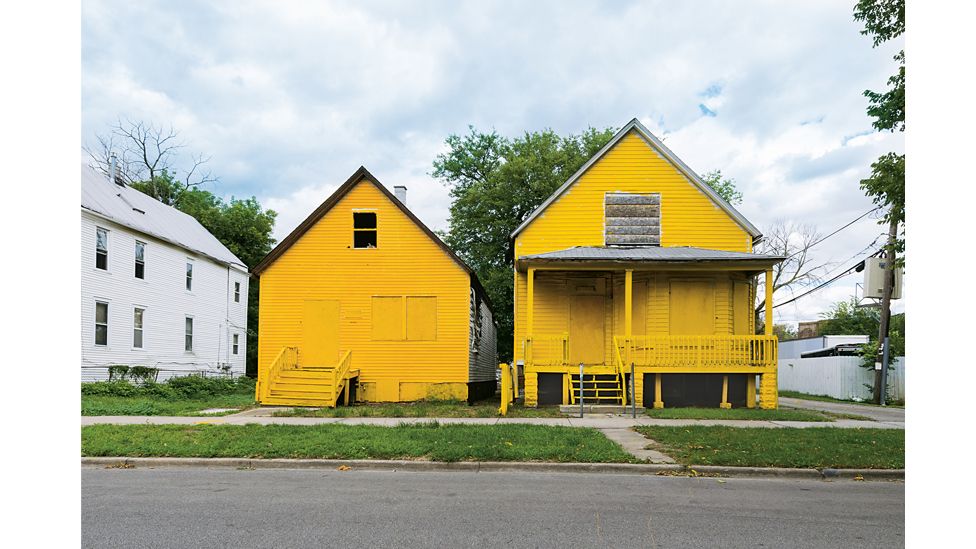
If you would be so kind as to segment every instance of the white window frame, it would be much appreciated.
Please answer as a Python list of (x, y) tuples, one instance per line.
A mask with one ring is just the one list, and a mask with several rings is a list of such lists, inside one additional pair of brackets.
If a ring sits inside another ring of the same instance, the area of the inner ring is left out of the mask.
[(184, 326), (184, 352), (193, 354), (193, 345), (194, 323), (194, 317), (190, 315), (185, 315)]
[(239, 355), (239, 334), (235, 332), (232, 336), (232, 355)]
[[(93, 338), (94, 345), (97, 347), (108, 347), (109, 335), (109, 317), (110, 311), (109, 306), (109, 302), (104, 300), (95, 300), (95, 306), (93, 318), (94, 331)], [(98, 305), (105, 305), (105, 322), (102, 324), (98, 322)], [(104, 325), (105, 329), (105, 343), (98, 343), (98, 328), (100, 325)]]
[[(133, 274), (136, 279), (145, 280), (146, 274), (146, 260), (145, 260), (147, 244), (143, 241), (135, 240), (135, 254), (134, 265), (135, 265)], [(141, 244), (142, 248), (143, 254), (143, 259), (141, 260), (142, 270), (142, 277), (138, 276), (137, 272), (140, 261), (138, 255), (138, 250)]]
[(193, 267), (194, 263), (192, 259), (187, 258), (186, 262), (185, 279), (185, 289), (188, 293), (193, 291)]
[[(109, 270), (109, 245), (110, 231), (103, 227), (96, 226), (96, 242), (95, 253), (96, 257), (95, 268), (97, 270), (108, 272)], [(99, 248), (98, 247), (98, 234), (103, 231), (105, 235), (105, 251), (104, 249), (105, 264), (105, 268), (98, 267)]]
[(241, 302), (240, 301), (240, 286), (241, 286), (239, 281), (235, 282), (234, 283), (234, 301), (237, 303)]
[[(139, 305), (133, 305), (133, 332), (132, 349), (137, 350), (141, 350), (145, 349), (145, 325), (146, 313), (147, 307)], [(141, 311), (141, 323), (137, 328), (136, 323), (136, 311)], [(140, 334), (140, 346), (135, 345), (136, 340), (135, 337), (137, 330)]]

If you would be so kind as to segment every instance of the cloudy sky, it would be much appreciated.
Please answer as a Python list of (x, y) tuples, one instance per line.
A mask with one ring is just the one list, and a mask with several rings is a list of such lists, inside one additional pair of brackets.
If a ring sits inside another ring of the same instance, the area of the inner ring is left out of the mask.
[[(279, 213), (275, 236), (281, 240), (361, 164), (388, 185), (408, 185), (410, 206), (432, 229), (446, 229), (449, 201), (447, 190), (427, 174), (447, 135), (466, 132), (469, 125), (507, 135), (548, 128), (565, 135), (593, 127), (619, 127), (636, 116), (699, 174), (716, 168), (735, 179), (745, 198), (739, 210), (762, 230), (778, 220), (815, 225), (826, 235), (873, 207), (857, 186), (873, 160), (887, 151), (904, 151), (903, 135), (873, 132), (862, 91), (884, 89), (902, 40), (874, 49), (851, 17), (853, 1), (784, 2), (572, 2), (317, 2), (142, 2), (85, 0), (82, 4), (82, 143), (89, 144), (121, 117), (175, 127), (188, 145), (186, 151), (212, 155), (210, 167), (221, 179), (209, 189), (223, 196), (253, 196)], [(817, 260), (835, 262), (837, 274), (885, 230), (870, 216), (816, 247)], [(861, 275), (852, 275), (776, 311), (777, 322), (816, 319), (832, 302), (850, 297)]]

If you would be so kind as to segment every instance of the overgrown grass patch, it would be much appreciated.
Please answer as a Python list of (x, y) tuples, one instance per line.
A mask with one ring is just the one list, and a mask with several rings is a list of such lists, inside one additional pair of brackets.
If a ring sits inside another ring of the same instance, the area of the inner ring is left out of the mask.
[(712, 426), (670, 427), (636, 427), (637, 431), (659, 443), (662, 451), (685, 465), (714, 465), (799, 468), (846, 468), (899, 469), (904, 468), (905, 431), (900, 429), (851, 429), (824, 427), (800, 428), (740, 428)]
[(536, 461), (559, 462), (635, 462), (634, 458), (595, 429), (515, 424), (495, 425), (445, 425), (433, 422), (392, 427), (331, 424), (308, 426), (284, 425), (94, 425), (82, 428), (82, 456), (158, 457), (322, 458), (335, 459), (416, 459), (440, 461)]
[[(855, 404), (873, 406), (880, 406), (871, 402), (839, 399), (825, 395), (817, 395), (787, 390), (779, 390), (779, 397), (795, 398), (798, 399), (849, 404)], [(893, 407), (904, 407), (905, 404), (903, 400), (889, 402), (886, 406)]]
[[(370, 417), (453, 418), (466, 417), (481, 418), (498, 417), (499, 400), (495, 399), (478, 402), (469, 406), (466, 401), (420, 401), (416, 402), (360, 404), (330, 408), (305, 408), (283, 409), (272, 414), (277, 417)], [(565, 417), (559, 411), (559, 407), (546, 407), (532, 408), (510, 405), (506, 417)]]
[(710, 419), (733, 420), (803, 421), (821, 422), (833, 420), (825, 414), (813, 411), (784, 409), (772, 410), (753, 408), (733, 408), (729, 409), (711, 408), (677, 407), (679, 408), (645, 409), (646, 416), (661, 419)]
[(168, 380), (162, 383), (149, 382), (135, 385), (124, 380), (81, 384), (81, 414), (87, 416), (110, 415), (167, 415), (188, 416), (198, 415), (201, 410), (212, 408), (230, 408), (243, 409), (254, 405), (254, 380), (246, 377), (232, 378), (206, 378), (199, 376), (186, 376)]

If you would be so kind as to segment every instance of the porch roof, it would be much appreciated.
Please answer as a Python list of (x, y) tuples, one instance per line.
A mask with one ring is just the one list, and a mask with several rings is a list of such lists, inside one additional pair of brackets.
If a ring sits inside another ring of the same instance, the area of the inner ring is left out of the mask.
[(748, 270), (769, 268), (786, 258), (778, 256), (690, 247), (630, 246), (579, 246), (558, 251), (522, 256), (517, 259), (516, 264), (520, 271), (529, 267), (602, 268), (631, 268), (647, 270), (658, 268), (677, 268), (699, 265), (725, 269)]

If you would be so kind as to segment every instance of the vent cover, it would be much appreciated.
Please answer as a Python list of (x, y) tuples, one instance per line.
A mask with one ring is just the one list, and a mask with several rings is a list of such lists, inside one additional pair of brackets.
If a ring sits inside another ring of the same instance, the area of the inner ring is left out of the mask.
[(605, 194), (605, 245), (651, 245), (656, 246), (660, 245), (660, 193), (631, 193), (613, 192)]

